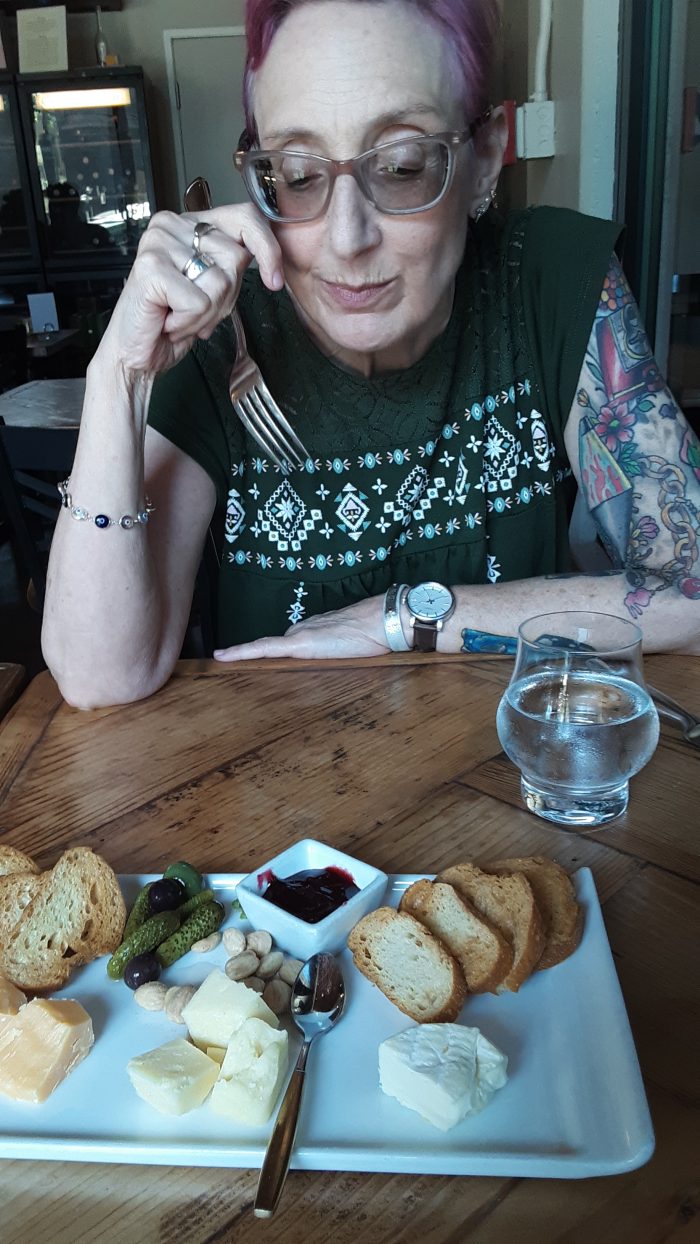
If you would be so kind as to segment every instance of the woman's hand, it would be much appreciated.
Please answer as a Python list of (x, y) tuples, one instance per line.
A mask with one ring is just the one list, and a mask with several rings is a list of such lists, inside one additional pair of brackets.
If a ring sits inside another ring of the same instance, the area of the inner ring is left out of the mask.
[[(284, 282), (281, 250), (267, 222), (251, 204), (222, 207), (196, 214), (156, 213), (140, 242), (138, 253), (96, 357), (107, 358), (122, 367), (127, 375), (154, 375), (173, 366), (187, 354), (197, 338), (207, 339), (236, 303), (242, 276), (254, 257), (258, 261), (262, 281), (271, 290), (281, 289)], [(202, 251), (216, 263), (193, 282), (181, 272), (193, 252), (194, 227), (198, 221), (207, 221), (216, 227), (202, 239)]]
[(214, 652), (214, 657), (223, 662), (229, 662), (269, 657), (283, 657), (305, 659), (379, 656), (388, 653), (383, 622), (383, 595), (364, 600), (340, 610), (313, 616), (291, 626), (284, 636), (268, 637)]

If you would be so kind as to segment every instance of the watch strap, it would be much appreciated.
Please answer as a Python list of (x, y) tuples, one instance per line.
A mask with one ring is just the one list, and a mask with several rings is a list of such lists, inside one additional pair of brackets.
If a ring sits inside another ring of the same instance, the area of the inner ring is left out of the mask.
[(415, 639), (414, 650), (427, 653), (436, 651), (438, 628), (436, 622), (424, 622), (416, 618), (413, 622), (413, 630)]
[(410, 651), (410, 646), (405, 637), (400, 616), (400, 608), (407, 588), (407, 584), (391, 584), (385, 593), (383, 611), (383, 618), (386, 641), (390, 650), (394, 652), (403, 652)]

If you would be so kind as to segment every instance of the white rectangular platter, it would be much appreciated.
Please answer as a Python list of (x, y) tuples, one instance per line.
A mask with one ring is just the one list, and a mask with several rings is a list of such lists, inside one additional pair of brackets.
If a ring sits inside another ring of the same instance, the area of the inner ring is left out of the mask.
[[(347, 988), (347, 1010), (335, 1029), (315, 1042), (310, 1057), (292, 1167), (304, 1169), (553, 1178), (580, 1178), (620, 1173), (643, 1165), (653, 1153), (654, 1136), (634, 1045), (590, 870), (580, 869), (573, 880), (585, 912), (585, 931), (579, 948), (565, 963), (533, 975), (517, 994), (473, 996), (465, 1006), (460, 1022), (477, 1027), (509, 1057), (508, 1081), (485, 1110), (444, 1134), (381, 1092), (378, 1081), (378, 1043), (413, 1023), (357, 972), (347, 951), (341, 957)], [(60, 996), (78, 998), (92, 1016), (96, 1040), (90, 1055), (41, 1107), (0, 1100), (0, 1157), (105, 1162), (253, 1168), (260, 1167), (272, 1124), (251, 1128), (218, 1116), (206, 1105), (178, 1119), (160, 1115), (135, 1096), (125, 1069), (129, 1058), (184, 1033), (159, 1013), (143, 1012), (124, 983), (108, 981), (104, 958), (78, 971)], [(214, 966), (223, 967), (226, 956), (222, 947), (209, 956), (190, 953), (164, 975), (166, 983), (200, 983)], [(228, 906), (240, 875), (209, 875), (209, 883)], [(391, 875), (385, 901), (395, 906), (414, 875)], [(128, 902), (149, 877), (120, 878)], [(246, 929), (233, 913), (224, 922)]]

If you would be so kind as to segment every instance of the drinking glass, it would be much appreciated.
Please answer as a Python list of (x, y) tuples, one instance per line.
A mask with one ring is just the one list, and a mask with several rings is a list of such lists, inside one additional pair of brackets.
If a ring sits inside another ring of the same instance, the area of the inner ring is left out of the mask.
[(520, 626), (514, 671), (497, 710), (497, 732), (504, 751), (520, 770), (523, 798), (530, 812), (561, 825), (595, 828), (621, 815), (628, 805), (629, 779), (649, 761), (658, 743), (659, 719), (643, 678), (640, 628), (628, 621), (612, 615), (574, 611), (544, 614), (528, 619)]

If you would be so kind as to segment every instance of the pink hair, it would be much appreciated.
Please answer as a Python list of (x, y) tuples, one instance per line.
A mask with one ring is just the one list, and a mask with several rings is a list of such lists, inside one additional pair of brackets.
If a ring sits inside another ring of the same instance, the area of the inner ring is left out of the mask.
[[(488, 104), (488, 87), (500, 25), (500, 12), (498, 0), (403, 0), (416, 8), (445, 37), (453, 76), (463, 102), (465, 121), (470, 120), (484, 111)], [(257, 135), (252, 105), (252, 90), (255, 71), (262, 65), (275, 34), (291, 10), (311, 0), (246, 0), (245, 21), (248, 51), (244, 77), (243, 98), (247, 129), (252, 141)], [(384, 0), (363, 0), (363, 2), (384, 2)]]

